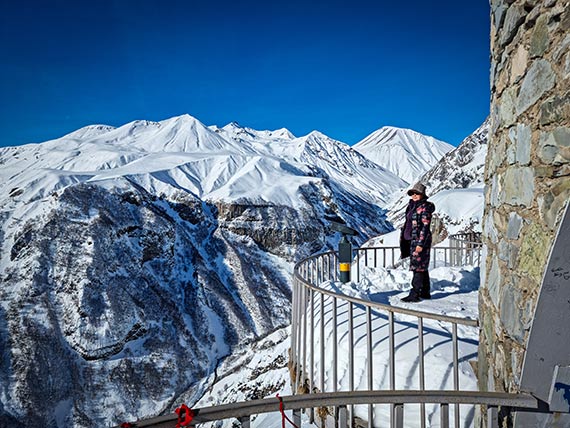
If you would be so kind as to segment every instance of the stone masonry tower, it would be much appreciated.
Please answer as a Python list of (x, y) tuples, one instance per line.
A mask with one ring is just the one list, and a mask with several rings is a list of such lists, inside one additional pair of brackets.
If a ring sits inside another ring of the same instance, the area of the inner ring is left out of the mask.
[[(570, 198), (570, 0), (491, 0), (491, 124), (485, 178), (486, 185), (483, 233), (487, 250), (486, 265), (482, 269), (482, 284), (480, 295), (481, 334), (479, 352), (479, 380), (481, 390), (515, 392), (523, 390), (523, 366), (533, 319), (542, 315), (535, 313), (546, 263), (567, 202)], [(503, 426), (526, 426), (509, 417), (503, 421)], [(570, 366), (570, 343), (568, 343), (568, 362)], [(543, 379), (548, 384), (552, 379)]]

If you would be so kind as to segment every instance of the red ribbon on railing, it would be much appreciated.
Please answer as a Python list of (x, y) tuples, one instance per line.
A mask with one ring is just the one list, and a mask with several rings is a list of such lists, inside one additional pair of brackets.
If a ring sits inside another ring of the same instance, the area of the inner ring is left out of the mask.
[(277, 392), (276, 397), (279, 401), (280, 402), (279, 409), (282, 416), (282, 428), (285, 428), (285, 421), (287, 421), (295, 428), (299, 428), (294, 422), (289, 419), (285, 413), (284, 408), (283, 400), (279, 395)]
[(189, 427), (191, 422), (192, 421), (194, 416), (194, 412), (184, 404), (183, 403), (180, 407), (175, 410), (175, 411), (178, 416), (177, 425), (176, 423), (176, 428)]

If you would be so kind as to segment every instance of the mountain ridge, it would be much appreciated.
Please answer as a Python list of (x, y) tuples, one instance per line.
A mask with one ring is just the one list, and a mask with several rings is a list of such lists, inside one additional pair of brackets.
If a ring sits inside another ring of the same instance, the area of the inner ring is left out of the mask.
[(298, 138), (286, 131), (243, 131), (235, 126), (226, 129), (209, 127), (187, 114), (159, 122), (134, 121), (118, 127), (92, 125), (45, 143), (0, 149), (0, 240), (0, 343), (10, 343), (0, 367), (0, 424), (6, 421), (16, 428), (33, 419), (42, 427), (57, 418), (62, 424), (83, 427), (105, 425), (152, 416), (168, 410), (175, 399), (183, 395), (190, 404), (203, 395), (220, 360), (231, 353), (238, 344), (253, 341), (288, 324), (292, 263), (317, 251), (335, 249), (340, 238), (331, 228), (326, 218), (339, 217), (360, 234), (352, 239), (355, 245), (391, 230), (386, 207), (393, 193), (401, 191), (407, 183), (352, 148), (317, 131)]

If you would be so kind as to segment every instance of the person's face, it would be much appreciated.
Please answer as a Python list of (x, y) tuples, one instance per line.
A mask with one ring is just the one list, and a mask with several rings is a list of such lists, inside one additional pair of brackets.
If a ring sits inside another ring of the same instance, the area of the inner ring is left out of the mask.
[(420, 200), (422, 195), (418, 193), (415, 192), (410, 195), (410, 196), (412, 200), (416, 202)]

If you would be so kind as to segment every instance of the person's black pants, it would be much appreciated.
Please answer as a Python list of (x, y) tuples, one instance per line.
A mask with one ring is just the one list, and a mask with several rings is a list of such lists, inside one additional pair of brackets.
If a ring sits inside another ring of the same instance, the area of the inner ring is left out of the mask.
[(430, 289), (430, 280), (429, 273), (426, 269), (426, 271), (414, 271), (412, 281), (412, 289), (411, 294), (416, 297), (427, 298), (431, 298)]

